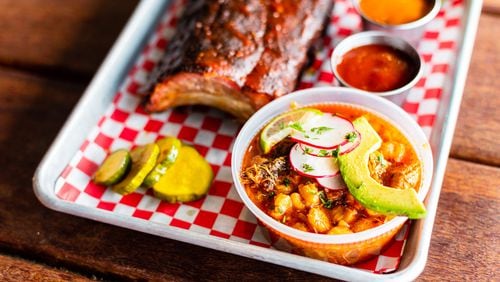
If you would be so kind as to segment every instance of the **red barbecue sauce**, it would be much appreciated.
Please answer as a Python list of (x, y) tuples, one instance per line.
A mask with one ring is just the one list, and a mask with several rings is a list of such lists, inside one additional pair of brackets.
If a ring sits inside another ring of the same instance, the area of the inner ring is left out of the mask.
[(371, 44), (355, 48), (347, 52), (342, 58), (341, 62), (337, 66), (337, 72), (346, 83), (353, 87), (367, 91), (374, 92), (384, 92), (400, 88), (412, 80), (415, 76), (417, 70), (410, 56), (402, 51), (386, 45), (376, 44)]

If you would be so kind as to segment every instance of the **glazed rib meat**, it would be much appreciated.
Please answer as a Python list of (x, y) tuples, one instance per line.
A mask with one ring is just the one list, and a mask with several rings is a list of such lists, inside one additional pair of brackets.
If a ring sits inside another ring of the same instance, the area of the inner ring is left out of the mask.
[(177, 26), (176, 32), (168, 46), (165, 55), (151, 76), (146, 89), (148, 96), (145, 109), (152, 112), (161, 111), (175, 106), (199, 104), (213, 106), (230, 113), (244, 121), (258, 109), (273, 99), (293, 90), (307, 57), (307, 52), (321, 31), (326, 17), (330, 10), (331, 0), (210, 0), (191, 0), (186, 4), (186, 8)]

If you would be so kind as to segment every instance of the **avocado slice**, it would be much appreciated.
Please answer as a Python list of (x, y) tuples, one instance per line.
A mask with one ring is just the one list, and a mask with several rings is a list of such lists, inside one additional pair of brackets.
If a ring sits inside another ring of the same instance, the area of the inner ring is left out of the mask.
[(388, 187), (379, 183), (371, 177), (368, 165), (369, 155), (378, 149), (382, 145), (382, 140), (377, 133), (369, 123), (365, 117), (360, 117), (353, 121), (354, 128), (361, 134), (361, 141), (358, 147), (349, 153), (338, 156), (339, 167), (341, 174), (352, 196), (365, 207), (383, 214), (404, 215), (412, 219), (416, 219), (425, 217), (426, 213), (425, 205), (417, 198), (417, 192), (413, 189), (400, 189)]

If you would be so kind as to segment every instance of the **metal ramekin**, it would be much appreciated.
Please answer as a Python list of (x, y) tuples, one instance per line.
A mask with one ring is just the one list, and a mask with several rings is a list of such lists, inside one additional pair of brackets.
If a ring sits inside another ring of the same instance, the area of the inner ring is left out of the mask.
[(441, 7), (441, 0), (428, 0), (432, 2), (432, 7), (426, 15), (419, 19), (415, 21), (403, 24), (397, 25), (391, 25), (379, 23), (376, 22), (367, 17), (361, 10), (359, 4), (361, 0), (352, 0), (353, 5), (357, 11), (362, 17), (365, 30), (380, 30), (405, 39), (415, 47), (421, 39), (425, 29), (425, 25), (434, 19), (438, 13)]
[(415, 86), (422, 76), (423, 70), (423, 61), (421, 57), (413, 46), (403, 39), (381, 31), (367, 31), (352, 35), (346, 38), (337, 45), (334, 50), (331, 57), (331, 66), (335, 76), (343, 86), (346, 86), (352, 88), (356, 88), (345, 81), (340, 75), (337, 70), (337, 66), (341, 61), (343, 56), (349, 51), (357, 47), (373, 44), (378, 44), (387, 45), (402, 51), (408, 55), (416, 66), (417, 71), (412, 80), (403, 86), (393, 90), (382, 92), (373, 92), (362, 90), (371, 94), (385, 97), (399, 105), (403, 102), (409, 90)]

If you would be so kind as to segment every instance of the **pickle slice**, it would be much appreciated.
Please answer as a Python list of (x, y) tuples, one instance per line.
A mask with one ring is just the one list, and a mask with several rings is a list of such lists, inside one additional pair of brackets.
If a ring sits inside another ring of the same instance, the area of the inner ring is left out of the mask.
[(105, 159), (103, 163), (94, 174), (93, 181), (98, 184), (109, 186), (117, 183), (121, 181), (130, 168), (131, 160), (130, 153), (126, 150), (122, 149), (116, 151), (112, 153)]
[(196, 200), (206, 195), (211, 185), (213, 177), (213, 172), (211, 167), (208, 163), (193, 147), (187, 146), (181, 146), (178, 157), (174, 163), (153, 187), (153, 190), (156, 197), (171, 203), (182, 202), (187, 202)]
[(160, 151), (158, 159), (156, 164), (149, 174), (147, 175), (142, 184), (145, 187), (151, 187), (159, 181), (160, 179), (173, 164), (177, 158), (180, 149), (182, 144), (180, 140), (174, 137), (168, 137), (159, 140), (155, 143), (158, 145)]
[(127, 175), (125, 179), (120, 182), (111, 188), (116, 192), (125, 195), (130, 193), (136, 190), (141, 184), (146, 176), (153, 168), (156, 163), (157, 158), (159, 154), (159, 148), (157, 144), (153, 143), (138, 147), (131, 151), (130, 156), (131, 154), (132, 165), (130, 171)]

